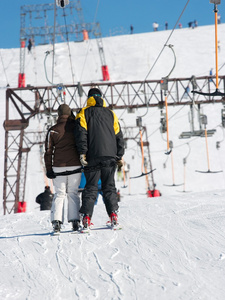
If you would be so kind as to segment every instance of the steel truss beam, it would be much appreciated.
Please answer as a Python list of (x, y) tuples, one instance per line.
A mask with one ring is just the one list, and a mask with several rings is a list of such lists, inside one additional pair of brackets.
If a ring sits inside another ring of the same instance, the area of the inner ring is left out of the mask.
[[(28, 132), (29, 120), (38, 114), (50, 115), (57, 112), (57, 108), (62, 102), (57, 92), (57, 86), (42, 86), (38, 87), (34, 87), (7, 89), (6, 94), (6, 118), (4, 122), (5, 134), (5, 150), (4, 173), (3, 201), (4, 213), (17, 212), (18, 201), (23, 203), (26, 180), (27, 160), (28, 154), (33, 145), (38, 144), (44, 144), (45, 132)], [(162, 108), (165, 105), (162, 91), (160, 87), (160, 80), (145, 80), (147, 81), (117, 82), (111, 82), (91, 83), (82, 85), (82, 94), (80, 85), (65, 85), (66, 98), (65, 103), (69, 105), (75, 112), (85, 105), (88, 92), (91, 87), (96, 86), (102, 90), (104, 98), (111, 109), (127, 109), (131, 110), (135, 108), (158, 107)], [(167, 101), (168, 105), (187, 105), (209, 103), (219, 103), (225, 101), (225, 97), (219, 98), (190, 93), (186, 94), (185, 89), (189, 85), (191, 91), (192, 78), (175, 78), (168, 81), (168, 90)], [(215, 77), (196, 77), (196, 90), (212, 93), (215, 89)], [(221, 92), (225, 93), (225, 76), (219, 76), (219, 88)]]

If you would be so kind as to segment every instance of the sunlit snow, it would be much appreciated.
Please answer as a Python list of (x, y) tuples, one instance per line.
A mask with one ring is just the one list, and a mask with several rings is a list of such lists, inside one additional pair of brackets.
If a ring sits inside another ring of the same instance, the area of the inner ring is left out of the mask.
[[(162, 193), (161, 197), (147, 198), (146, 193), (145, 178), (126, 180), (127, 188), (123, 188), (125, 182), (115, 182), (121, 193), (119, 220), (123, 228), (120, 232), (106, 229), (107, 214), (100, 196), (93, 217), (94, 227), (90, 234), (75, 235), (70, 233), (70, 224), (64, 223), (60, 237), (52, 237), (49, 211), (40, 212), (35, 200), (36, 196), (43, 191), (45, 184), (38, 146), (33, 147), (29, 155), (25, 200), (27, 204), (27, 213), (4, 215), (1, 206), (0, 239), (0, 257), (1, 261), (0, 276), (0, 299), (32, 300), (47, 299), (67, 300), (82, 299), (132, 300), (147, 299), (161, 300), (188, 299), (221, 300), (225, 298), (225, 188), (224, 129), (221, 125), (221, 114), (222, 104), (204, 104), (201, 108), (208, 118), (207, 129), (216, 129), (216, 133), (208, 139), (210, 169), (221, 173), (197, 173), (196, 170), (208, 171), (205, 139), (200, 137), (183, 140), (179, 139), (180, 132), (190, 130), (189, 116), (190, 110), (189, 106), (169, 107), (169, 123), (170, 137), (174, 145), (173, 152), (174, 174), (172, 174), (172, 166), (171, 155), (165, 155), (166, 147), (166, 136), (160, 133), (160, 110), (152, 107), (143, 119), (143, 124), (147, 127), (154, 173), (156, 188)], [(162, 48), (171, 31), (162, 31), (150, 33), (104, 38), (103, 43), (106, 60), (112, 82), (121, 81), (144, 80)], [(194, 29), (176, 29), (169, 42), (174, 48), (178, 60), (171, 77), (207, 76), (211, 68), (215, 69), (214, 26), (205, 26)], [(99, 82), (102, 78), (100, 60), (96, 40), (91, 40), (80, 43), (70, 43), (75, 83)], [(0, 49), (2, 58), (0, 82), (1, 107), (0, 118), (2, 124), (5, 118), (5, 88), (8, 82), (11, 88), (17, 87), (19, 68), (19, 49)], [(39, 86), (49, 85), (45, 77), (44, 66), (45, 51), (51, 50), (51, 45), (35, 46), (31, 54), (26, 54), (25, 65), (26, 83)], [(56, 44), (55, 83), (71, 84), (73, 81), (67, 43)], [(166, 48), (147, 79), (160, 79), (168, 74), (173, 65), (173, 56), (170, 50)], [(141, 174), (141, 151), (135, 142), (128, 141), (128, 148), (123, 158), (130, 166), (130, 176)], [(217, 26), (220, 43), (219, 60), (219, 74), (223, 76), (225, 69), (225, 23)], [(136, 117), (144, 114), (147, 109), (137, 109), (133, 115), (121, 110), (115, 111), (122, 125), (136, 126)], [(3, 195), (4, 145), (4, 130), (1, 126), (0, 135), (1, 139), (0, 150), (1, 177), (0, 194)], [(36, 120), (29, 125), (44, 127)], [(48, 71), (51, 76), (51, 58), (48, 62)], [(183, 158), (187, 158), (187, 163), (184, 171)], [(197, 130), (198, 124), (196, 115), (195, 125)], [(215, 147), (219, 140), (220, 148)]]

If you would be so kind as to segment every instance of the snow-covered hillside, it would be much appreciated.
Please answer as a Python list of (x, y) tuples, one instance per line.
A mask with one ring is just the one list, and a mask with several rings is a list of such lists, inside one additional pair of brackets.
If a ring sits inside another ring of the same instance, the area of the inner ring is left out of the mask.
[(86, 234), (76, 235), (67, 232), (71, 227), (66, 224), (60, 237), (52, 237), (49, 233), (50, 224), (49, 219), (49, 213), (36, 211), (25, 214), (9, 215), (2, 217), (0, 225), (1, 235), (0, 255), (2, 264), (0, 271), (1, 279), (0, 293), (1, 299), (58, 300), (90, 299), (153, 300), (195, 299), (214, 300), (223, 300), (225, 295), (224, 279), (225, 271), (225, 245), (224, 238), (225, 216), (225, 191), (215, 191), (210, 193), (188, 194), (150, 199), (139, 195), (133, 196), (124, 196), (120, 205), (120, 221), (123, 226), (122, 230), (114, 232), (105, 228), (106, 215), (102, 201), (97, 204), (93, 218), (95, 226), (88, 237)]
[[(225, 274), (225, 244), (224, 240), (225, 216), (225, 189), (224, 130), (221, 124), (221, 114), (222, 104), (202, 105), (202, 112), (208, 116), (207, 129), (216, 129), (216, 133), (208, 139), (210, 169), (219, 173), (197, 173), (196, 170), (208, 171), (205, 139), (197, 137), (186, 140), (178, 139), (181, 132), (190, 130), (189, 118), (190, 108), (185, 106), (179, 107), (169, 107), (169, 120), (170, 138), (174, 143), (173, 154), (174, 175), (172, 172), (172, 162), (171, 155), (165, 155), (166, 145), (166, 137), (160, 133), (160, 109), (150, 108), (143, 119), (143, 124), (147, 127), (150, 146), (155, 183), (162, 194), (160, 198), (146, 198), (145, 178), (130, 180), (127, 188), (122, 188), (124, 182), (116, 182), (122, 196), (119, 219), (123, 226), (123, 230), (114, 232), (102, 228), (107, 220), (103, 204), (100, 198), (93, 217), (94, 229), (90, 235), (72, 235), (67, 232), (58, 237), (50, 236), (51, 225), (49, 219), (49, 212), (40, 212), (34, 198), (43, 190), (45, 185), (38, 146), (33, 147), (29, 155), (26, 191), (27, 213), (22, 214), (2, 216), (0, 226), (0, 253), (2, 264), (0, 272), (0, 299), (32, 300), (41, 299), (139, 299), (191, 299), (222, 300), (225, 296), (223, 281)], [(144, 80), (169, 36), (170, 31), (163, 31), (135, 35), (121, 36), (102, 39), (111, 81)], [(207, 26), (194, 29), (175, 30), (169, 42), (174, 47), (178, 63), (171, 77), (207, 76), (211, 68), (215, 68), (214, 26)], [(73, 80), (71, 66), (73, 70), (75, 83), (99, 82), (102, 78), (99, 53), (95, 39), (81, 43), (70, 43), (72, 67), (69, 58), (68, 44), (64, 43), (56, 45), (55, 70), (54, 83), (72, 84)], [(5, 88), (8, 83), (12, 87), (17, 87), (19, 68), (19, 49), (0, 49), (2, 60), (0, 82), (0, 99), (2, 106), (0, 113), (0, 124), (5, 120)], [(52, 50), (51, 45), (35, 46), (31, 54), (26, 54), (25, 67), (26, 83), (39, 86), (48, 85), (44, 69), (45, 52)], [(168, 74), (173, 64), (173, 55), (166, 47), (147, 79), (159, 79)], [(141, 160), (140, 149), (134, 142), (128, 141), (128, 146), (124, 158), (130, 166), (130, 176), (141, 174)], [(144, 115), (147, 109), (137, 109), (133, 115), (121, 110), (116, 111), (122, 126), (136, 126), (136, 116)], [(219, 61), (220, 75), (224, 75), (225, 39), (225, 23), (218, 26), (218, 38), (220, 42)], [(0, 194), (2, 196), (4, 156), (4, 128), (0, 128), (0, 153), (1, 177)], [(31, 128), (43, 128), (44, 124), (35, 120), (30, 122)], [(51, 78), (51, 57), (47, 61), (47, 71)], [(71, 227), (65, 222), (63, 231), (68, 231)], [(195, 114), (195, 125), (198, 130), (197, 116)], [(183, 161), (184, 157), (188, 160), (184, 168)], [(220, 148), (215, 147), (219, 140)]]

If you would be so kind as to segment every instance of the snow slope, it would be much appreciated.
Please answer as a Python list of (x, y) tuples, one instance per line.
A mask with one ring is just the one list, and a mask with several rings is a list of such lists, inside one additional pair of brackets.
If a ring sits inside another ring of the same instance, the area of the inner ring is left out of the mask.
[[(224, 278), (225, 274), (225, 243), (224, 238), (225, 216), (225, 191), (224, 130), (221, 126), (221, 104), (202, 106), (203, 111), (208, 117), (208, 129), (217, 129), (215, 135), (209, 139), (209, 149), (211, 170), (222, 170), (216, 174), (199, 174), (195, 170), (207, 170), (207, 163), (204, 138), (194, 138), (187, 140), (181, 140), (177, 137), (183, 131), (191, 130), (188, 120), (189, 107), (169, 107), (170, 137), (174, 143), (173, 154), (176, 184), (184, 184), (184, 173), (183, 158), (187, 157), (186, 186), (165, 186), (173, 184), (171, 156), (165, 156), (166, 145), (165, 136), (161, 135), (159, 130), (160, 110), (151, 108), (142, 123), (147, 126), (150, 143), (155, 182), (163, 196), (159, 198), (146, 198), (145, 179), (131, 180), (129, 188), (122, 189), (124, 182), (116, 182), (122, 196), (119, 217), (123, 229), (115, 232), (104, 228), (107, 218), (103, 203), (100, 198), (93, 216), (94, 228), (90, 235), (71, 235), (68, 231), (71, 227), (66, 221), (63, 229), (64, 233), (57, 237), (50, 236), (51, 225), (49, 219), (49, 212), (40, 212), (34, 198), (44, 189), (43, 171), (40, 163), (39, 147), (34, 147), (29, 154), (27, 182), (26, 189), (27, 213), (1, 216), (0, 229), (0, 254), (2, 264), (0, 270), (0, 299), (34, 300), (39, 299), (130, 299), (151, 299), (162, 300), (187, 299), (222, 300), (225, 296)], [(170, 31), (116, 37), (103, 39), (104, 50), (112, 81), (127, 80), (144, 80), (170, 33)], [(214, 66), (214, 26), (205, 26), (193, 30), (185, 29), (175, 31), (169, 43), (173, 44), (177, 57), (177, 65), (171, 77), (179, 77), (208, 75), (210, 68)], [(96, 40), (82, 43), (70, 43), (75, 82), (99, 82), (102, 77)], [(0, 92), (2, 107), (0, 111), (0, 119), (2, 124), (5, 117), (5, 87), (8, 82), (11, 87), (16, 87), (19, 73), (19, 49), (1, 49), (2, 67), (0, 78)], [(36, 46), (32, 54), (26, 55), (26, 84), (48, 85), (44, 71), (45, 51), (51, 50), (51, 46)], [(68, 45), (63, 43), (56, 45), (56, 67), (55, 82), (73, 83), (68, 55)], [(172, 52), (166, 48), (147, 79), (158, 79), (168, 74), (173, 64)], [(140, 149), (130, 141), (124, 159), (131, 165), (130, 176), (140, 174)], [(224, 75), (225, 39), (225, 24), (220, 24), (218, 30), (221, 48), (219, 58), (220, 75)], [(137, 116), (143, 115), (145, 110), (137, 109), (134, 115), (123, 111), (115, 111), (127, 126), (135, 126)], [(4, 138), (3, 126), (0, 130), (1, 143), (0, 148), (1, 182), (3, 182)], [(45, 125), (34, 120), (30, 125), (32, 127)], [(49, 75), (51, 75), (51, 57), (47, 62)], [(216, 149), (216, 141), (220, 141), (220, 148)], [(0, 195), (2, 195), (2, 184), (0, 184)]]
[[(50, 236), (49, 213), (36, 211), (25, 214), (9, 215), (3, 217), (0, 224), (1, 232), (1, 240), (0, 253), (2, 265), (0, 270), (1, 280), (0, 290), (2, 299), (30, 299), (34, 300), (43, 299), (137, 299), (200, 299), (209, 300), (224, 299), (225, 245), (224, 238), (225, 216), (225, 191), (213, 191), (215, 192), (179, 196), (155, 198), (150, 200), (142, 196), (125, 196), (120, 205), (120, 220), (124, 229), (115, 232), (105, 228), (106, 214), (101, 200), (96, 208), (93, 218), (95, 226), (90, 235), (83, 234), (76, 235), (66, 232), (57, 237)], [(70, 230), (69, 225), (65, 224), (63, 231)]]

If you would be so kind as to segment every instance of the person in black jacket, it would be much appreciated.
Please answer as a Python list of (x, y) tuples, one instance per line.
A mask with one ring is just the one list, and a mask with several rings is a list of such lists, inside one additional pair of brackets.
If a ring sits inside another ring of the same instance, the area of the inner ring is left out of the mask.
[(117, 116), (113, 111), (107, 108), (101, 92), (98, 88), (91, 88), (88, 93), (87, 106), (81, 109), (81, 110), (76, 117), (76, 126), (75, 135), (76, 145), (80, 158), (81, 163), (84, 167), (84, 171), (86, 179), (86, 185), (82, 195), (82, 205), (80, 209), (80, 213), (83, 214), (83, 226), (87, 229), (90, 225), (98, 190), (98, 182), (101, 178), (103, 197), (107, 213), (110, 218), (112, 225), (116, 225), (117, 221), (118, 201), (114, 178), (116, 167), (122, 168), (122, 157), (124, 154), (124, 143), (123, 136)]
[(39, 205), (40, 203), (40, 208), (41, 212), (43, 210), (51, 210), (52, 202), (54, 195), (50, 190), (50, 188), (49, 186), (45, 186), (45, 191), (37, 196), (36, 199), (36, 201)]

